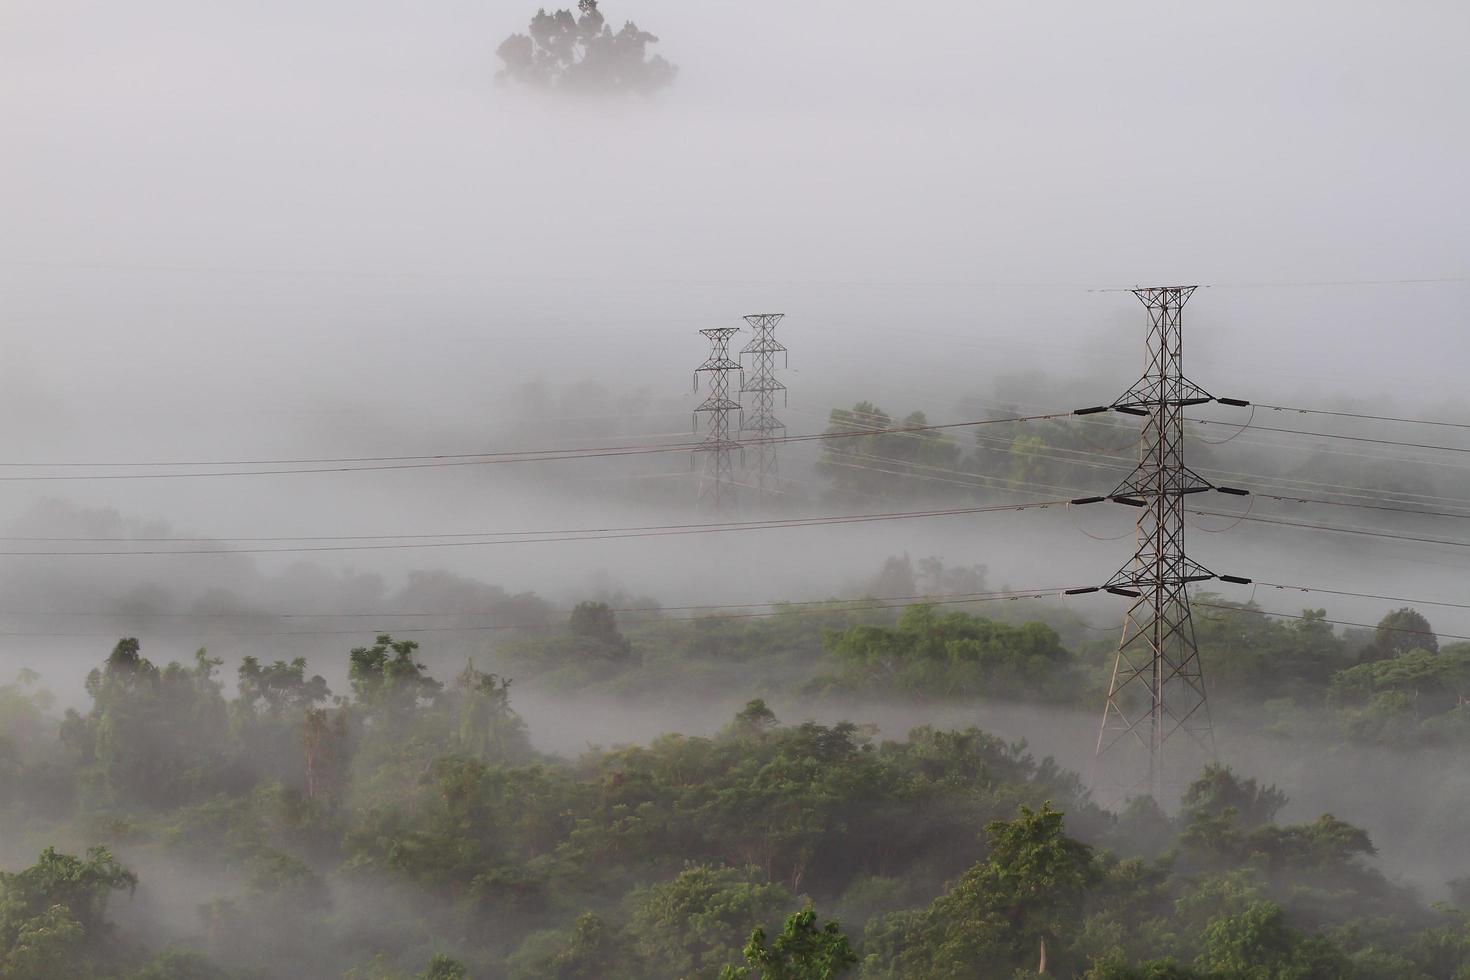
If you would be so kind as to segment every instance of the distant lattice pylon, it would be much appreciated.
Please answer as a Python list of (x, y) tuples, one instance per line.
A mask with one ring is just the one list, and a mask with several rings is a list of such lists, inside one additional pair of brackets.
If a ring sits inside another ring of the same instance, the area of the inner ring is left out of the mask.
[(750, 405), (740, 429), (740, 440), (750, 446), (753, 459), (754, 483), (762, 495), (779, 492), (779, 475), (776, 439), (783, 435), (786, 427), (775, 414), (775, 399), (778, 392), (785, 396), (786, 388), (775, 376), (777, 355), (786, 356), (787, 348), (774, 339), (774, 330), (785, 314), (749, 314), (743, 318), (753, 331), (752, 339), (739, 353), (750, 358), (750, 372), (740, 389), (741, 394), (749, 396)]
[(708, 397), (694, 409), (696, 430), (701, 413), (707, 416), (706, 437), (698, 448), (705, 458), (698, 491), (698, 502), (712, 506), (717, 513), (724, 513), (734, 508), (735, 500), (735, 474), (730, 452), (741, 448), (732, 436), (730, 413), (737, 413), (736, 434), (742, 420), (740, 404), (730, 397), (730, 372), (741, 372), (740, 364), (731, 358), (729, 348), (731, 338), (740, 328), (728, 327), (701, 329), (700, 333), (710, 341), (711, 348), (709, 358), (695, 370), (695, 391), (699, 386), (699, 376), (704, 373), (708, 378)]

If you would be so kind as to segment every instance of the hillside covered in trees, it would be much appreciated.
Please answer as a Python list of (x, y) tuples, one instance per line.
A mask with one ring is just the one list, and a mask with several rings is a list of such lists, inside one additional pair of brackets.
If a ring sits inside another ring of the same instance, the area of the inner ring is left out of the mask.
[[(0, 687), (0, 801), (7, 872), (0, 879), (0, 975), (8, 977), (230, 978), (336, 976), (357, 978), (788, 977), (918, 978), (1047, 975), (1094, 978), (1457, 978), (1470, 962), (1470, 883), (1455, 879), (1443, 904), (1381, 868), (1375, 843), (1345, 812), (1280, 823), (1285, 793), (1223, 766), (1205, 769), (1177, 801), (1139, 798), (1117, 813), (1098, 808), (1077, 775), (981, 729), (918, 727), (895, 738), (861, 722), (785, 724), (776, 714), (856, 691), (929, 702), (985, 696), (1024, 702), (1094, 704), (1107, 645), (1083, 637), (1064, 611), (1032, 605), (1001, 619), (925, 603), (898, 610), (836, 602), (752, 618), (712, 615), (686, 621), (647, 610), (623, 624), (607, 604), (583, 603), (561, 627), (503, 641), (489, 669), (431, 670), (416, 643), (385, 636), (345, 656), (346, 688), (336, 692), (302, 660), (226, 665), (202, 649), (192, 663), (153, 664), (136, 640), (123, 639), (86, 679), (86, 708), (59, 713), (32, 673)], [(1261, 693), (1253, 661), (1267, 657), (1292, 681), (1270, 707), (1284, 745), (1307, 731), (1392, 752), (1463, 753), (1468, 647), (1434, 645), (1411, 610), (1390, 615), (1377, 633), (1339, 634), (1316, 612), (1290, 623), (1215, 602), (1198, 610), (1201, 646), (1226, 702), (1249, 703)], [(707, 736), (674, 735), (563, 758), (537, 751), (514, 703), (519, 685), (650, 699), (738, 681), (762, 692)]]

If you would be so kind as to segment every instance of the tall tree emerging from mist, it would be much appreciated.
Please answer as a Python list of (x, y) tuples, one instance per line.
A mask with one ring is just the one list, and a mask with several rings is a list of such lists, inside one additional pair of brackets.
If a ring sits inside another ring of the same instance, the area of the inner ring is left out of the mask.
[(558, 92), (584, 95), (629, 92), (649, 94), (672, 83), (678, 68), (659, 55), (649, 56), (646, 49), (660, 39), (628, 21), (616, 32), (607, 24), (596, 0), (579, 0), (580, 17), (565, 9), (549, 13), (543, 7), (531, 20), (528, 34), (512, 34), (496, 49), (503, 66), (496, 79)]
[(443, 685), (428, 675), (426, 665), (414, 659), (419, 645), (413, 641), (394, 641), (389, 634), (380, 634), (372, 648), (362, 647), (351, 649), (349, 656), (349, 681), (358, 702), (371, 714), (393, 719), (409, 716), (422, 702), (435, 698)]
[(1368, 656), (1374, 659), (1384, 659), (1398, 657), (1414, 650), (1423, 650), (1433, 654), (1439, 651), (1438, 641), (1428, 620), (1414, 609), (1406, 607), (1387, 613), (1378, 624)]
[(599, 643), (619, 658), (626, 658), (631, 652), (631, 645), (618, 628), (616, 614), (606, 603), (591, 601), (578, 602), (570, 615), (569, 626), (572, 633)]
[(86, 716), (69, 709), (59, 731), (61, 740), (84, 773), (85, 796), (93, 803), (172, 806), (216, 786), (225, 773), (221, 763), (229, 742), (229, 710), (215, 674), (222, 662), (200, 649), (191, 668), (172, 661), (162, 670), (143, 656), (137, 638), (120, 639), (102, 666), (88, 673), (86, 688), (94, 703)]

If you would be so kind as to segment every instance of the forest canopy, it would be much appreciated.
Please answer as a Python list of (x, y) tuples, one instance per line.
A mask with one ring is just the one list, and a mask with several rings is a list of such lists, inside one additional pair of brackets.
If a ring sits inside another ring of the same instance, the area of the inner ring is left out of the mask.
[[(1378, 868), (1377, 844), (1365, 829), (1328, 812), (1284, 822), (1287, 794), (1220, 765), (1204, 769), (1176, 801), (1136, 798), (1117, 813), (1098, 808), (1078, 776), (980, 728), (917, 727), (897, 738), (853, 722), (784, 724), (771, 702), (754, 698), (714, 732), (585, 751), (573, 760), (535, 750), (506, 676), (471, 664), (437, 676), (434, 656), (386, 633), (342, 656), (343, 694), (300, 661), (242, 659), (232, 693), (220, 677), (224, 659), (200, 649), (190, 664), (154, 664), (139, 641), (124, 637), (85, 681), (90, 707), (60, 716), (33, 672), (0, 687), (0, 810), (11, 855), (20, 841), (46, 841), (0, 876), (0, 975), (21, 979), (62, 976), (156, 980), (252, 980), (309, 975), (378, 980), (621, 978), (951, 978), (990, 963), (1000, 976), (1048, 974), (1082, 980), (1316, 978), (1463, 980), (1470, 957), (1470, 885), (1449, 882), (1453, 904), (1432, 905)], [(1090, 660), (1044, 622), (1007, 623), (919, 604), (902, 611), (790, 610), (769, 619), (622, 622), (609, 602), (577, 604), (560, 631), (506, 645), (516, 663), (598, 686), (620, 676), (708, 679), (700, 659), (714, 655), (745, 671), (776, 656), (819, 660), (818, 696), (835, 684), (929, 698), (994, 690), (1013, 700), (1090, 699)], [(1244, 639), (1299, 671), (1301, 709), (1320, 713), (1315, 723), (1358, 739), (1435, 746), (1462, 709), (1450, 692), (1463, 675), (1464, 652), (1455, 647), (1383, 657), (1370, 632), (1356, 648), (1335, 637), (1320, 616), (1287, 626), (1244, 607), (1213, 607), (1200, 639), (1209, 657)], [(164, 914), (183, 881), (192, 881), (189, 915)], [(564, 673), (574, 661), (596, 661), (595, 673)], [(1227, 684), (1246, 692), (1251, 679), (1223, 673)]]

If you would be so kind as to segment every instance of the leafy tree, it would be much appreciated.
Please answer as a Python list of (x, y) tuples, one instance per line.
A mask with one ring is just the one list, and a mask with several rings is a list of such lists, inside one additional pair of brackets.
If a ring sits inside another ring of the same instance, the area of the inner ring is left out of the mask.
[[(986, 591), (986, 568), (980, 565), (949, 567), (937, 556), (921, 558), (917, 564), (916, 584), (923, 594), (930, 595), (950, 594), (973, 595)], [(895, 593), (876, 592), (879, 595)], [(897, 593), (908, 595), (913, 593)]]
[(0, 872), (0, 976), (17, 980), (48, 980), (55, 977), (81, 974), (80, 959), (101, 956), (111, 929), (104, 916), (108, 894), (115, 890), (132, 890), (138, 881), (135, 875), (119, 864), (105, 847), (93, 847), (83, 859), (47, 848), (42, 852), (36, 864), (18, 873)]
[(1077, 931), (1083, 897), (1098, 877), (1091, 848), (1063, 834), (1063, 815), (1045, 803), (1039, 811), (1022, 806), (1018, 817), (1011, 821), (993, 821), (985, 827), (991, 843), (988, 858), (965, 873), (948, 892), (934, 901), (897, 961), (903, 975), (963, 976), (973, 963), (987, 963), (1009, 971), (1028, 967), (1044, 973), (1064, 952), (1067, 940)]
[[(314, 798), (325, 781), (329, 781), (333, 763), (327, 759), (336, 747), (327, 709), (318, 706), (332, 695), (321, 675), (307, 676), (304, 657), (262, 665), (256, 657), (246, 655), (237, 671), (237, 697), (229, 709), (237, 753), (265, 774), (284, 783), (303, 786), (308, 797)], [(339, 727), (345, 722), (338, 714)]]
[(590, 640), (604, 647), (615, 657), (624, 658), (631, 654), (631, 645), (618, 629), (616, 614), (606, 603), (590, 601), (578, 602), (570, 614), (569, 627), (574, 635)]
[(0, 685), (0, 743), (10, 744), (17, 752), (25, 749), (40, 736), (45, 714), (54, 702), (54, 697), (49, 691), (33, 689), (40, 678), (35, 672), (23, 668), (19, 673), (14, 683)]
[(678, 69), (660, 55), (648, 56), (648, 46), (658, 43), (659, 37), (638, 28), (631, 20), (615, 33), (606, 22), (597, 0), (579, 0), (579, 16), (564, 9), (549, 13), (542, 9), (532, 18), (527, 34), (512, 34), (496, 50), (503, 66), (496, 78), (557, 92), (583, 94), (607, 94), (623, 92), (650, 94), (672, 83)]
[(906, 552), (903, 556), (890, 556), (884, 562), (878, 574), (871, 583), (870, 590), (873, 595), (879, 597), (911, 597), (917, 594), (919, 588), (912, 561)]
[(632, 949), (625, 932), (594, 913), (584, 913), (577, 918), (570, 934), (554, 930), (530, 938), (511, 960), (511, 980), (633, 980), (649, 975), (646, 966)]
[(741, 954), (742, 942), (760, 922), (771, 917), (790, 901), (790, 894), (780, 885), (760, 883), (733, 869), (693, 865), (670, 881), (643, 888), (633, 894), (634, 910), (630, 929), (641, 956), (672, 976), (712, 978)]
[(1307, 939), (1288, 925), (1283, 910), (1273, 902), (1256, 902), (1237, 915), (1222, 918), (1210, 924), (1204, 935), (1204, 949), (1197, 961), (1201, 969), (1236, 980), (1311, 980), (1345, 976), (1348, 972), (1347, 962), (1341, 951), (1324, 939)]
[(1141, 795), (1128, 800), (1118, 818), (1111, 837), (1116, 847), (1124, 854), (1137, 855), (1154, 858), (1166, 847), (1173, 834), (1173, 823), (1152, 795)]
[(1113, 961), (1096, 964), (1082, 975), (1082, 980), (1200, 980), (1200, 975), (1193, 970), (1168, 959), (1150, 961), (1134, 965)]
[(897, 422), (874, 403), (863, 401), (850, 408), (832, 410), (826, 434), (841, 437), (824, 439), (822, 453), (815, 470), (829, 482), (833, 498), (857, 500), (941, 495), (968, 483), (964, 474), (952, 472), (959, 460), (960, 449), (943, 431), (926, 428), (930, 423), (925, 413), (916, 410)]
[(157, 806), (181, 802), (191, 795), (218, 787), (232, 775), (224, 763), (229, 748), (228, 709), (215, 673), (221, 662), (198, 650), (192, 668), (172, 662), (162, 671), (142, 656), (137, 639), (121, 639), (101, 668), (89, 672), (85, 686), (94, 703), (86, 717), (69, 710), (59, 734), (82, 767), (86, 784), (95, 802), (119, 801)]
[(1439, 651), (1438, 641), (1428, 620), (1414, 609), (1407, 607), (1387, 613), (1380, 621), (1375, 631), (1370, 654), (1373, 659), (1385, 659), (1401, 656), (1413, 650), (1421, 650), (1433, 654)]
[(1067, 692), (1066, 674), (1071, 659), (1054, 630), (1037, 622), (1017, 627), (962, 613), (938, 614), (933, 606), (922, 604), (906, 607), (896, 627), (862, 626), (827, 635), (825, 646), (844, 666), (840, 679), (856, 690), (900, 692), (918, 695), (976, 696), (1044, 696), (1055, 698)]
[(467, 980), (469, 973), (464, 964), (444, 954), (435, 954), (431, 959), (425, 969), (418, 975), (417, 980)]
[(1283, 621), (1269, 616), (1252, 603), (1235, 603), (1224, 597), (1201, 593), (1192, 612), (1205, 675), (1223, 692), (1262, 697), (1285, 697), (1316, 702), (1324, 685), (1333, 672), (1351, 664), (1344, 641), (1334, 633), (1333, 626), (1325, 621), (1325, 609), (1304, 609), (1299, 620)]
[(64, 906), (54, 905), (24, 919), (17, 918), (14, 922), (4, 921), (10, 917), (0, 911), (0, 941), (6, 948), (0, 958), (0, 975), (17, 980), (45, 980), (73, 972), (75, 956), (85, 937), (85, 931)]
[(1432, 735), (1432, 730), (1421, 730), (1419, 722), (1456, 710), (1466, 703), (1470, 690), (1470, 644), (1456, 644), (1438, 652), (1416, 649), (1388, 659), (1373, 660), (1335, 674), (1328, 689), (1328, 699), (1342, 708), (1340, 716), (1351, 734), (1360, 739), (1388, 743), (1414, 740)]
[(726, 727), (725, 732), (730, 735), (742, 738), (753, 738), (763, 736), (776, 727), (777, 717), (764, 700), (759, 698), (749, 701), (736, 715), (732, 722)]
[(357, 701), (374, 714), (393, 719), (401, 719), (412, 713), (421, 703), (433, 700), (443, 685), (428, 675), (426, 665), (417, 661), (414, 655), (419, 645), (413, 640), (394, 641), (389, 634), (380, 634), (371, 648), (364, 647), (354, 648), (349, 655), (349, 680)]
[(459, 751), (481, 760), (502, 762), (526, 760), (530, 754), (530, 746), (523, 721), (510, 706), (509, 691), (510, 681), (495, 674), (479, 671), (471, 661), (455, 680), (450, 696), (458, 721), (457, 740)]
[(0, 684), (0, 808), (16, 802), (28, 808), (62, 814), (72, 795), (71, 773), (53, 766), (55, 731), (48, 713), (55, 701), (50, 691), (35, 688), (40, 676), (29, 670), (21, 670), (13, 684)]
[(720, 980), (738, 980), (755, 977), (765, 980), (831, 980), (846, 975), (859, 960), (835, 920), (818, 929), (814, 910), (809, 906), (787, 918), (780, 934), (768, 947), (764, 928), (756, 927), (742, 952), (749, 967), (725, 967)]
[(574, 608), (569, 618), (566, 630), (548, 637), (522, 641), (513, 644), (501, 651), (505, 661), (522, 678), (557, 672), (580, 685), (594, 679), (601, 680), (617, 677), (639, 665), (641, 659), (635, 652), (631, 643), (620, 631), (614, 610), (603, 602), (583, 601)]
[(306, 658), (296, 658), (289, 663), (277, 660), (268, 666), (262, 666), (255, 656), (245, 656), (238, 670), (238, 704), (244, 709), (253, 713), (262, 712), (277, 719), (288, 711), (301, 711), (327, 700), (332, 694), (324, 679), (319, 674), (306, 679)]
[(1253, 779), (1242, 779), (1229, 767), (1217, 763), (1208, 765), (1186, 790), (1181, 800), (1186, 815), (1203, 814), (1214, 817), (1230, 812), (1242, 828), (1251, 829), (1272, 822), (1278, 812), (1288, 801), (1287, 795), (1274, 786), (1261, 786)]

